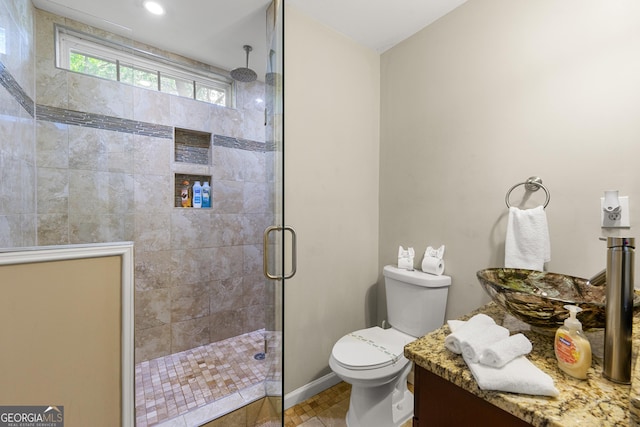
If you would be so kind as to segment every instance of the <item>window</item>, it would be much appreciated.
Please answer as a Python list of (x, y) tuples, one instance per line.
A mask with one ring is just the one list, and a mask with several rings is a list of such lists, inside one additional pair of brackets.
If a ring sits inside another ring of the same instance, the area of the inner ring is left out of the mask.
[(232, 83), (230, 79), (208, 71), (188, 68), (150, 54), (60, 26), (56, 26), (57, 66), (72, 71), (166, 93), (228, 107), (232, 106)]

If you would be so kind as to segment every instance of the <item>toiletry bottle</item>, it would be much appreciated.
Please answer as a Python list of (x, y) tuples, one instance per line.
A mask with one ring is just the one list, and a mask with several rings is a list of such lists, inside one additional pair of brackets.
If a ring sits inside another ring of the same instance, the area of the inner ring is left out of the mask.
[(211, 189), (209, 184), (210, 183), (205, 181), (203, 186), (202, 187), (202, 208), (210, 208), (211, 206)]
[(191, 199), (189, 194), (190, 192), (189, 183), (190, 182), (186, 180), (182, 182), (181, 195), (181, 206), (186, 208), (187, 207), (191, 207)]
[(202, 206), (202, 187), (200, 183), (200, 181), (196, 181), (193, 186), (192, 193), (193, 191), (193, 197), (192, 204), (194, 208), (201, 208)]
[(579, 379), (586, 379), (588, 370), (591, 365), (592, 356), (590, 343), (582, 331), (582, 325), (575, 315), (583, 309), (576, 306), (570, 305), (565, 305), (564, 308), (570, 311), (570, 317), (565, 320), (564, 325), (559, 328), (556, 333), (554, 343), (554, 348), (560, 369), (572, 376)]

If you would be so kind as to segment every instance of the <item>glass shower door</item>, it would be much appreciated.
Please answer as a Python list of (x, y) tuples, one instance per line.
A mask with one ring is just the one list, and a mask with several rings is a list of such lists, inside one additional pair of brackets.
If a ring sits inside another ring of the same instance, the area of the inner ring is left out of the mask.
[(265, 392), (272, 411), (270, 419), (275, 425), (281, 425), (283, 418), (282, 402), (283, 378), (283, 298), (284, 272), (289, 266), (285, 266), (285, 251), (290, 247), (284, 243), (284, 157), (283, 134), (283, 26), (282, 18), (283, 6), (282, 0), (273, 0), (267, 14), (267, 45), (269, 54), (267, 60), (267, 72), (265, 77), (266, 107), (266, 140), (270, 154), (268, 168), (270, 173), (272, 213), (273, 211), (272, 226), (266, 228), (263, 238), (263, 260), (264, 278), (268, 296), (266, 314), (265, 343), (265, 357), (268, 364), (265, 385)]

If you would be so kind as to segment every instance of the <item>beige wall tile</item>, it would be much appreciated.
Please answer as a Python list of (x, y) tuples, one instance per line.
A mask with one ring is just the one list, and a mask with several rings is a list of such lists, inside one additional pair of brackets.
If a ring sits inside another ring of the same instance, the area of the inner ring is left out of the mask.
[(171, 326), (169, 324), (145, 329), (137, 329), (135, 333), (135, 355), (136, 363), (171, 354)]
[(165, 288), (169, 288), (173, 285), (172, 278), (172, 262), (171, 251), (167, 250), (155, 251), (148, 251), (138, 250), (135, 255), (135, 282), (136, 290), (142, 291)]
[(174, 353), (182, 351), (206, 344), (211, 342), (209, 333), (210, 329), (209, 322), (209, 317), (205, 317), (201, 318), (171, 323), (171, 352)]
[(209, 316), (210, 312), (209, 308), (210, 282), (202, 282), (198, 283), (184, 285), (178, 284), (170, 289), (171, 297), (171, 319), (172, 323)]
[(136, 291), (135, 300), (135, 326), (136, 330), (142, 330), (171, 323), (171, 298), (169, 289), (156, 289), (147, 291)]

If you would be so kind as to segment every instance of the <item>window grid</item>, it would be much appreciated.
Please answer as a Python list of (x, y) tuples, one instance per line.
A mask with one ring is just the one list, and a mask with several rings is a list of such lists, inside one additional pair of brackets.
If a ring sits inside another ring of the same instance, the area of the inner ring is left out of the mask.
[(230, 80), (212, 73), (205, 75), (201, 72), (170, 65), (134, 54), (132, 49), (124, 46), (116, 46), (112, 43), (57, 25), (56, 30), (57, 66), (72, 71), (133, 85), (139, 87), (219, 105), (230, 107), (232, 98), (232, 84)]

